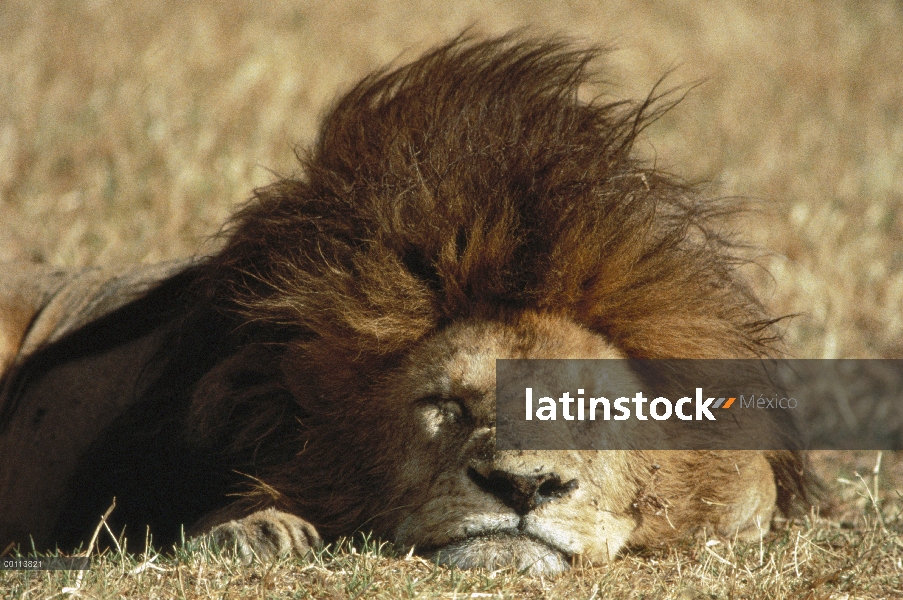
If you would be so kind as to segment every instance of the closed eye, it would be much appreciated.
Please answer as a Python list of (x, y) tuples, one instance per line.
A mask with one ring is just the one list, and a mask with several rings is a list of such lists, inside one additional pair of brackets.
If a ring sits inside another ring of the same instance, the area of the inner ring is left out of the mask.
[(439, 395), (431, 395), (418, 399), (417, 405), (434, 407), (439, 415), (444, 419), (452, 421), (461, 421), (469, 417), (467, 409), (462, 400), (458, 398)]

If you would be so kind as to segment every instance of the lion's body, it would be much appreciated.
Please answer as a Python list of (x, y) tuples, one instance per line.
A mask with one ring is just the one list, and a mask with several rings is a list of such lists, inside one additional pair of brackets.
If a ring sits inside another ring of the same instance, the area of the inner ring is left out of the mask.
[(112, 280), (94, 270), (75, 276), (44, 270), (0, 272), (0, 369), (5, 365), (0, 403), (0, 543), (78, 544), (116, 495), (112, 523), (140, 536), (148, 525), (157, 542), (177, 540), (181, 525), (250, 553), (303, 551), (320, 540), (366, 529), (455, 565), (492, 567), (509, 564), (551, 574), (565, 568), (570, 558), (606, 561), (626, 546), (663, 543), (703, 526), (723, 535), (759, 536), (767, 529), (775, 509), (806, 493), (801, 458), (793, 452), (498, 452), (494, 446), (495, 358), (709, 358), (775, 356), (773, 324), (734, 271), (735, 262), (712, 221), (725, 207), (635, 160), (629, 151), (650, 104), (581, 104), (575, 95), (591, 56), (554, 43), (456, 42), (396, 72), (368, 77), (337, 104), (304, 166), (304, 176), (265, 187), (236, 218), (222, 252), (189, 264), (148, 268)]
[[(0, 395), (0, 453), (0, 535), (6, 540), (28, 541), (30, 535), (40, 547), (59, 541), (64, 545), (84, 541), (84, 528), (97, 519), (92, 506), (79, 524), (74, 523), (72, 536), (57, 536), (57, 523), (73, 496), (73, 478), (94, 443), (110, 433), (108, 428), (141, 396), (141, 381), (149, 381), (151, 364), (167, 334), (167, 307), (160, 294), (145, 298), (148, 291), (185, 265), (169, 264), (133, 270), (123, 276), (95, 269), (72, 273), (24, 265), (5, 265), (0, 292), (7, 355), (20, 360), (7, 366)], [(114, 451), (121, 458), (129, 453), (124, 447)]]

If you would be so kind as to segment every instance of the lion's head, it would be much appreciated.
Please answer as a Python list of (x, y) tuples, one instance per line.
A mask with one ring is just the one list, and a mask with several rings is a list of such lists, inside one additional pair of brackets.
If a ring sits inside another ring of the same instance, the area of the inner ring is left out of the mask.
[[(278, 350), (269, 350), (300, 426), (277, 427), (247, 415), (260, 408), (261, 396), (223, 383), (249, 362), (240, 359), (209, 372), (195, 396), (193, 414), (200, 437), (229, 441), (235, 456), (292, 454), (254, 473), (267, 485), (263, 497), (283, 511), (303, 516), (328, 536), (365, 528), (459, 566), (515, 565), (541, 572), (558, 572), (574, 555), (601, 562), (628, 545), (663, 541), (704, 526), (725, 534), (760, 534), (768, 526), (780, 492), (782, 503), (799, 491), (798, 458), (790, 453), (499, 452), (495, 450), (495, 358), (696, 358), (769, 356), (775, 353), (772, 323), (735, 271), (736, 262), (713, 220), (729, 209), (724, 203), (703, 198), (678, 179), (643, 165), (630, 151), (639, 131), (662, 110), (655, 96), (639, 103), (583, 103), (577, 97), (595, 53), (556, 42), (514, 42), (504, 39), (481, 43), (455, 42), (395, 71), (372, 74), (342, 98), (325, 121), (318, 144), (303, 160), (304, 175), (263, 189), (235, 219), (226, 249), (211, 261), (206, 297), (245, 326), (244, 352), (260, 357), (259, 344), (279, 340)], [(705, 465), (706, 481), (694, 476)]]
[[(235, 542), (248, 553), (306, 549), (318, 540), (368, 530), (454, 566), (513, 566), (539, 573), (559, 573), (574, 558), (605, 562), (626, 546), (659, 543), (702, 527), (726, 535), (762, 535), (776, 509), (805, 492), (800, 457), (790, 452), (497, 451), (495, 444), (495, 360), (499, 358), (706, 358), (774, 356), (777, 351), (772, 321), (736, 272), (737, 263), (717, 221), (733, 210), (728, 202), (702, 198), (693, 187), (640, 161), (631, 150), (639, 132), (669, 104), (654, 95), (642, 102), (583, 102), (578, 93), (597, 54), (557, 41), (531, 42), (505, 38), (483, 42), (457, 40), (404, 67), (371, 75), (342, 97), (326, 118), (317, 144), (302, 156), (302, 173), (259, 190), (232, 222), (222, 251), (189, 267), (145, 298), (86, 330), (93, 341), (62, 347), (99, 348), (76, 364), (81, 373), (101, 359), (118, 366), (129, 344), (157, 345), (151, 361), (142, 349), (140, 366), (103, 389), (123, 411), (81, 455), (82, 466), (59, 501), (57, 538), (83, 535), (77, 519), (93, 521), (116, 495), (118, 522), (140, 532), (149, 523), (159, 542), (199, 518), (194, 531)], [(22, 369), (10, 386), (24, 407), (48, 360), (54, 381), (68, 378), (65, 349)], [(131, 319), (142, 322), (142, 339), (117, 324)], [(126, 342), (108, 343), (110, 326)]]

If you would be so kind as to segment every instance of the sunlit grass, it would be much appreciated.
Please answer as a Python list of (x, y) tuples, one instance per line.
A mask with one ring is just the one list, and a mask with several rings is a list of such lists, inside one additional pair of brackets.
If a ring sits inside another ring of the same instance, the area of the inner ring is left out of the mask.
[(610, 565), (579, 565), (556, 579), (528, 577), (509, 569), (492, 572), (483, 570), (463, 571), (442, 567), (369, 538), (340, 541), (305, 559), (287, 558), (248, 565), (196, 541), (165, 555), (147, 548), (141, 553), (106, 551), (96, 556), (81, 581), (74, 572), (0, 572), (0, 596), (11, 599), (40, 597), (213, 598), (639, 598), (884, 598), (903, 594), (903, 545), (899, 542), (903, 526), (896, 506), (897, 516), (880, 526), (875, 520), (841, 526), (833, 521), (810, 516), (794, 522), (778, 522), (776, 531), (751, 544), (712, 539), (703, 535), (669, 548), (629, 552)]

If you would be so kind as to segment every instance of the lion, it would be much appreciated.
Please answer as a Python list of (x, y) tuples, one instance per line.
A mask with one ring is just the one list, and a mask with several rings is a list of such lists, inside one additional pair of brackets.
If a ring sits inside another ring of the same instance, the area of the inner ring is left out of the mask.
[(138, 536), (149, 530), (155, 544), (175, 543), (187, 534), (259, 559), (285, 553), (304, 555), (324, 542), (365, 530), (448, 566), (495, 569), (510, 566), (535, 574), (560, 574), (575, 561), (603, 564), (630, 548), (670, 543), (700, 530), (741, 539), (760, 539), (777, 512), (808, 501), (806, 458), (797, 451), (499, 451), (495, 445), (495, 359), (503, 358), (755, 358), (781, 355), (779, 331), (738, 271), (734, 249), (718, 223), (733, 206), (639, 160), (633, 148), (643, 128), (671, 106), (662, 93), (638, 102), (582, 101), (577, 91), (593, 76), (598, 51), (563, 41), (508, 38), (454, 40), (407, 65), (370, 74), (340, 98), (325, 117), (316, 145), (300, 155), (301, 173), (257, 190), (226, 228), (221, 250), (210, 256), (113, 273), (97, 268), (72, 273), (43, 266), (6, 265), (0, 271), (0, 542), (72, 549), (84, 543), (115, 496), (110, 526)]

